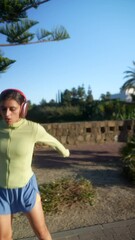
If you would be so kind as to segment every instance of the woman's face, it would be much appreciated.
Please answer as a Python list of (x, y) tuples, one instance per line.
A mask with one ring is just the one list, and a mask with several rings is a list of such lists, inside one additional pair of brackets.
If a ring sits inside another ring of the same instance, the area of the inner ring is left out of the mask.
[(0, 105), (0, 112), (2, 117), (8, 125), (10, 125), (14, 124), (14, 123), (19, 121), (20, 117), (21, 107), (14, 99), (8, 99), (6, 100), (1, 102)]

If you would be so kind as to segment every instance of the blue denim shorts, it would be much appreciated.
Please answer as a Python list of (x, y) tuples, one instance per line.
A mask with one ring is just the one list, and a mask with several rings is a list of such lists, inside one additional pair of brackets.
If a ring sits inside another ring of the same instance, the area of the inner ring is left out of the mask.
[(35, 204), (36, 200), (37, 193), (39, 193), (38, 187), (35, 175), (33, 175), (27, 184), (22, 188), (18, 188), (10, 189), (0, 188), (0, 215), (13, 214), (20, 212), (26, 213), (27, 212), (31, 211)]

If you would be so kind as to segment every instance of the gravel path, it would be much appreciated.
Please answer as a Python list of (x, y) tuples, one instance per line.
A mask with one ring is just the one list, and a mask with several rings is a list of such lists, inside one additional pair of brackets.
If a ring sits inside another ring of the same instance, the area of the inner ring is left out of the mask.
[[(70, 146), (71, 156), (65, 159), (61, 157), (55, 152), (49, 149), (41, 150), (36, 151), (33, 162), (33, 169), (37, 177), (38, 183), (42, 183), (52, 181), (59, 178), (72, 176), (79, 177), (84, 177), (92, 181), (97, 193), (97, 199), (94, 206), (84, 205), (80, 206), (74, 205), (69, 209), (65, 209), (60, 213), (52, 216), (46, 215), (46, 222), (51, 232), (55, 232), (99, 224), (135, 218), (135, 190), (123, 176), (121, 169), (121, 160), (119, 154), (119, 150), (123, 145), (123, 143), (106, 143), (104, 144), (91, 144), (76, 146)], [(14, 239), (33, 236), (34, 235), (26, 218), (22, 215), (16, 215), (13, 222), (14, 235)]]

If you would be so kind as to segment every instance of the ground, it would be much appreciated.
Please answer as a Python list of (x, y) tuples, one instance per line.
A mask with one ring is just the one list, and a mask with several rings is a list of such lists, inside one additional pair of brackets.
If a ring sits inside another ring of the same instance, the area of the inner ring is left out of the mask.
[[(89, 144), (73, 146), (68, 146), (71, 153), (70, 158), (61, 158), (56, 152), (49, 149), (41, 150), (40, 149), (36, 151), (33, 162), (33, 169), (37, 177), (38, 183), (41, 183), (53, 181), (62, 177), (68, 177), (72, 176), (79, 177), (83, 177), (88, 179), (92, 182), (97, 194), (97, 198), (94, 206), (85, 205), (77, 205), (75, 204), (69, 208), (63, 209), (61, 213), (50, 215), (46, 215), (46, 220), (48, 227), (51, 232), (56, 232), (71, 229), (87, 226), (117, 221), (122, 220), (135, 218), (135, 189), (125, 178), (122, 173), (122, 164), (119, 152), (120, 149), (123, 145), (123, 143), (113, 142), (115, 143), (93, 144)], [(14, 235), (14, 239), (17, 238), (29, 237), (34, 235), (26, 218), (22, 215), (16, 215), (13, 222)]]

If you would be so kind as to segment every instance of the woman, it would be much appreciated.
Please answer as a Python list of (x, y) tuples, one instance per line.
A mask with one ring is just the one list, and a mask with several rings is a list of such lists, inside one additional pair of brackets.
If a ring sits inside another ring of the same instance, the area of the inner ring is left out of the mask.
[(59, 141), (46, 132), (46, 131), (40, 124), (29, 121), (25, 119), (27, 112), (27, 103), (25, 95), (19, 90), (15, 89), (8, 89), (3, 91), (0, 95), (0, 112), (2, 119), (0, 122), (0, 240), (4, 239), (5, 240), (12, 239), (12, 222), (13, 214), (18, 212), (22, 212), (26, 214), (35, 233), (38, 238), (46, 240), (52, 240), (51, 236), (47, 228), (45, 221), (39, 192), (35, 176), (32, 170), (31, 166), (34, 147), (36, 142), (43, 142), (48, 145), (52, 147), (60, 153), (64, 157), (69, 157), (69, 150), (64, 147)]

